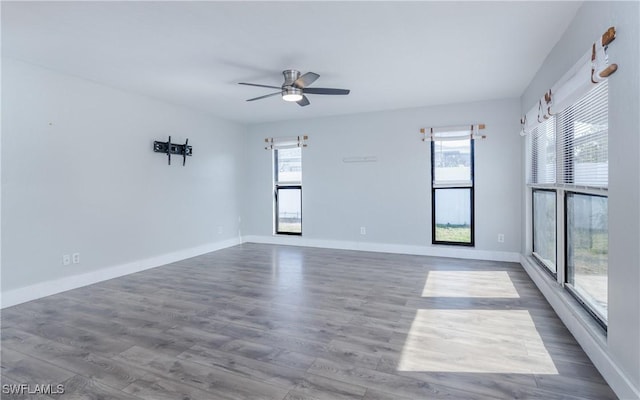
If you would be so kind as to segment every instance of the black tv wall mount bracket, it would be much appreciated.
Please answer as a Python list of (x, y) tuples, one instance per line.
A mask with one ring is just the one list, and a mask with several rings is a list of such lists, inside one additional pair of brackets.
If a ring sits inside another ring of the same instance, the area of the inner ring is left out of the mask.
[(188, 138), (186, 139), (185, 144), (179, 144), (171, 143), (171, 137), (170, 135), (167, 142), (154, 141), (154, 145), (153, 148), (154, 152), (162, 153), (167, 154), (168, 160), (168, 165), (171, 165), (171, 154), (179, 155), (183, 155), (183, 166), (185, 165), (187, 156), (192, 156), (192, 146), (188, 146)]

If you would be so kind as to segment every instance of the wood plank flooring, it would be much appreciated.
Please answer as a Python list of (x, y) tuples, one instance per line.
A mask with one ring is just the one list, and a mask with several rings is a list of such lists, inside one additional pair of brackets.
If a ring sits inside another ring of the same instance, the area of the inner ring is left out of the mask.
[(64, 394), (2, 395), (2, 399), (233, 399), (331, 400), (482, 399), (615, 399), (616, 397), (519, 264), (253, 244), (245, 244), (2, 310), (2, 383), (6, 385), (64, 385)]

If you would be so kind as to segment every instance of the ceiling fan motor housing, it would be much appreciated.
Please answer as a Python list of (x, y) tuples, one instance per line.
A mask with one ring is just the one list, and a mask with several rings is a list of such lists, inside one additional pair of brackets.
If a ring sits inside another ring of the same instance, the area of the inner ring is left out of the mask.
[(284, 78), (283, 89), (286, 87), (292, 87), (295, 81), (300, 77), (300, 73), (299, 71), (290, 69), (291, 70), (284, 70), (283, 72)]

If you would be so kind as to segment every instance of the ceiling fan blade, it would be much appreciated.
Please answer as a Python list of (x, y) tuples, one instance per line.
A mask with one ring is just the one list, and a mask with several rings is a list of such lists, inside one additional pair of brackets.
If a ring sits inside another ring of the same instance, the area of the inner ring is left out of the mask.
[(294, 82), (293, 86), (299, 88), (305, 88), (314, 82), (319, 78), (319, 75), (315, 73), (311, 72), (307, 72), (294, 81)]
[(264, 85), (260, 84), (248, 83), (241, 82), (237, 84), (244, 85), (260, 87), (270, 88), (277, 89), (281, 89), (281, 87), (277, 86)]
[(248, 101), (253, 101), (269, 97), (277, 95), (281, 95), (283, 93), (280, 91), (278, 92), (269, 94), (253, 98), (245, 100)]
[(302, 99), (296, 102), (299, 105), (304, 107), (305, 106), (309, 105), (310, 103), (307, 97), (303, 95)]
[(351, 91), (347, 89), (325, 88), (306, 88), (303, 93), (312, 94), (333, 95), (348, 95)]

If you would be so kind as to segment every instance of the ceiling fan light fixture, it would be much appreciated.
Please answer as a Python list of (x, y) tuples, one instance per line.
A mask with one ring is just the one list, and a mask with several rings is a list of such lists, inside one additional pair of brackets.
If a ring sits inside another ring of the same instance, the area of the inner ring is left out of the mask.
[(286, 88), (283, 92), (282, 99), (285, 101), (292, 102), (296, 102), (302, 99), (303, 97), (302, 92), (303, 91), (297, 88), (291, 87), (290, 88)]
[(295, 102), (298, 106), (303, 107), (310, 105), (310, 101), (305, 94), (332, 95), (347, 95), (351, 92), (347, 89), (328, 88), (308, 87), (312, 84), (321, 76), (313, 72), (308, 72), (301, 75), (299, 71), (290, 69), (290, 70), (283, 70), (284, 82), (281, 87), (270, 85), (259, 84), (253, 83), (239, 82), (239, 84), (244, 85), (276, 89), (280, 89), (276, 92), (248, 99), (245, 101), (250, 102), (274, 96), (280, 95), (285, 102)]

